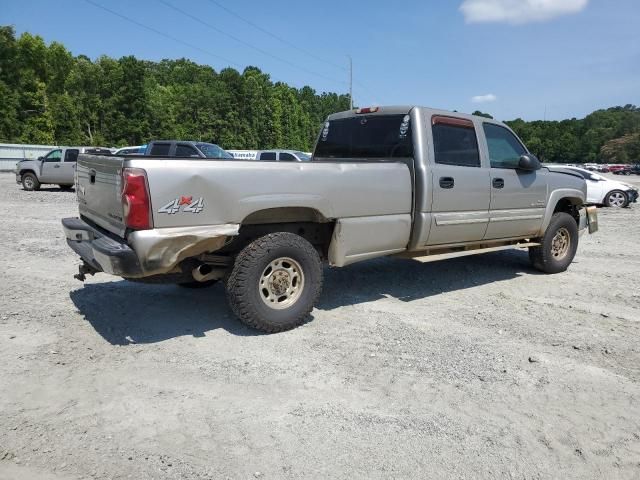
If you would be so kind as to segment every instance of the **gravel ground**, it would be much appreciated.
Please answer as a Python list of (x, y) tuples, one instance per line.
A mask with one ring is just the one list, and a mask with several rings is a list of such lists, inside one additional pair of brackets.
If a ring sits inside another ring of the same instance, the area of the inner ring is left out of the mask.
[(63, 240), (59, 219), (76, 214), (75, 194), (52, 188), (37, 192), (21, 191), (10, 174), (0, 174), (0, 203), (3, 212), (0, 230), (0, 479), (268, 479), (329, 478), (341, 479), (474, 478), (640, 479), (640, 254), (640, 204), (625, 210), (600, 209), (600, 233), (583, 237), (575, 262), (566, 273), (547, 277), (530, 269), (526, 252), (511, 251), (427, 264), (406, 260), (382, 259), (326, 272), (326, 286), (311, 322), (293, 331), (265, 336), (242, 326), (231, 316), (221, 287), (189, 292), (173, 286), (146, 286), (98, 274), (82, 285), (72, 278), (79, 263)]

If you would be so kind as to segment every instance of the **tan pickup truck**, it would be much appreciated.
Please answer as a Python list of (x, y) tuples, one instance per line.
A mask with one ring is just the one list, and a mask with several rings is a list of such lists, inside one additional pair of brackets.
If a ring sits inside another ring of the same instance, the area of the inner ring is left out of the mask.
[(487, 252), (508, 248), (528, 248), (534, 268), (550, 273), (563, 272), (574, 259), (581, 229), (597, 230), (596, 210), (584, 208), (586, 189), (584, 178), (572, 171), (542, 166), (508, 127), (494, 120), (415, 106), (362, 108), (328, 116), (319, 136), (310, 162), (281, 162), (137, 156), (80, 155), (77, 167), (77, 191), (80, 217), (62, 220), (69, 246), (83, 258), (78, 278), (83, 280), (86, 274), (104, 272), (137, 281), (174, 283), (187, 287), (205, 286), (223, 279), (232, 310), (248, 325), (271, 333), (293, 328), (306, 319), (320, 295), (323, 277), (323, 261), (336, 268), (388, 254), (430, 260)]

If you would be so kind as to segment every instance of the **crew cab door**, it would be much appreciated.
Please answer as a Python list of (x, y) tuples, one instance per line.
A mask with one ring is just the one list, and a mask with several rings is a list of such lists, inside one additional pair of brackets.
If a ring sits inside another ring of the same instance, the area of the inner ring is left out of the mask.
[(61, 169), (62, 149), (55, 149), (48, 153), (44, 158), (41, 165), (40, 183), (57, 183), (61, 177)]
[(60, 175), (59, 182), (62, 184), (70, 185), (74, 183), (74, 179), (75, 171), (77, 160), (79, 153), (79, 149), (74, 149), (70, 148), (64, 150), (64, 161), (61, 163), (59, 171)]
[(520, 156), (528, 152), (515, 135), (505, 127), (486, 122), (483, 125), (484, 138), (488, 152), (490, 163), (491, 190), (490, 219), (484, 239), (496, 239), (514, 237), (524, 237), (535, 234), (540, 230), (546, 209), (547, 197), (547, 183), (546, 168), (535, 171), (525, 171), (517, 169)]
[(489, 186), (489, 169), (482, 165), (474, 123), (470, 120), (446, 116), (435, 115), (431, 120), (431, 127), (433, 139), (432, 161), (430, 171), (432, 192), (431, 225), (427, 245), (450, 244), (477, 241), (483, 238), (488, 224), (490, 195)]

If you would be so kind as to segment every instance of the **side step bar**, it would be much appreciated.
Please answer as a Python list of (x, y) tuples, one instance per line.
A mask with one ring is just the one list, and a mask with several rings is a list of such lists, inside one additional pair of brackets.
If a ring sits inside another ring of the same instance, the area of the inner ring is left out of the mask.
[(514, 249), (523, 249), (542, 245), (538, 242), (528, 242), (524, 243), (517, 243), (506, 245), (490, 247), (465, 249), (464, 250), (446, 249), (442, 249), (441, 253), (436, 252), (425, 255), (421, 252), (404, 253), (399, 255), (398, 256), (412, 259), (424, 263), (479, 254)]

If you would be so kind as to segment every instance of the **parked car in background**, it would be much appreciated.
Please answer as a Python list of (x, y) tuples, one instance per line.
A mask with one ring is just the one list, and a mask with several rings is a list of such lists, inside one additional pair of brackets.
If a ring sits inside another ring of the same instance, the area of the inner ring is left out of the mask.
[(629, 184), (609, 179), (598, 174), (582, 168), (565, 166), (566, 165), (546, 165), (551, 169), (569, 169), (577, 172), (584, 177), (587, 184), (587, 204), (604, 205), (609, 207), (620, 208), (626, 207), (632, 203), (637, 202), (639, 192), (637, 187)]
[(257, 157), (257, 160), (266, 161), (282, 161), (305, 162), (311, 160), (311, 156), (303, 152), (294, 150), (282, 150), (274, 149), (272, 150), (268, 150), (260, 151)]
[(190, 141), (162, 140), (160, 141), (152, 141), (146, 147), (144, 155), (148, 156), (169, 157), (207, 158), (214, 159), (234, 159), (232, 155), (217, 145), (211, 143)]
[(144, 154), (146, 146), (147, 145), (143, 146), (133, 146), (123, 147), (114, 151), (113, 154), (116, 155), (133, 155)]
[(631, 175), (632, 171), (630, 166), (624, 166), (626, 167), (619, 168), (612, 172), (615, 175), (627, 175), (625, 176)]
[(110, 153), (110, 149), (99, 147), (59, 147), (52, 150), (45, 155), (35, 160), (23, 160), (17, 163), (16, 170), (16, 182), (23, 185), (24, 190), (28, 191), (39, 190), (42, 184), (56, 184), (63, 188), (71, 188), (74, 184), (75, 169), (78, 156), (81, 153)]
[(311, 154), (295, 150), (281, 149), (273, 149), (269, 150), (231, 150), (227, 151), (236, 159), (241, 160), (277, 161), (293, 161), (302, 162), (311, 160)]
[(613, 165), (609, 167), (609, 171), (615, 175), (630, 175), (630, 167), (627, 165)]

